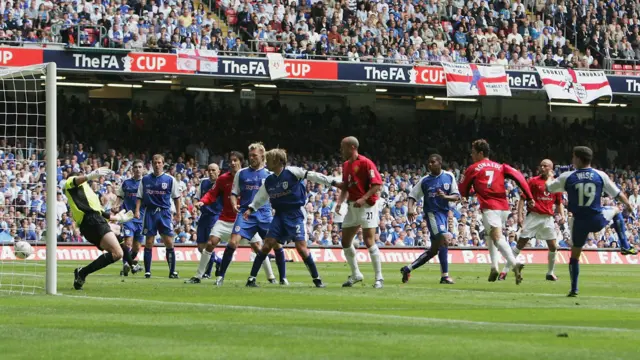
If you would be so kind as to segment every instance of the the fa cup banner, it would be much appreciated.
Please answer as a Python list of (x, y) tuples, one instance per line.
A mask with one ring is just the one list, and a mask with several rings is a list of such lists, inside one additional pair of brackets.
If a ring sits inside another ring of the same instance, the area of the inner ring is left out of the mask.
[(541, 79), (543, 87), (548, 95), (549, 99), (562, 99), (571, 100), (580, 103), (589, 103), (596, 99), (605, 96), (612, 97), (612, 90), (604, 71), (587, 71), (559, 68), (553, 68), (535, 67)]
[(464, 64), (442, 63), (446, 81), (447, 95), (451, 97), (460, 96), (512, 96), (505, 68), (502, 66), (483, 66), (475, 64)]

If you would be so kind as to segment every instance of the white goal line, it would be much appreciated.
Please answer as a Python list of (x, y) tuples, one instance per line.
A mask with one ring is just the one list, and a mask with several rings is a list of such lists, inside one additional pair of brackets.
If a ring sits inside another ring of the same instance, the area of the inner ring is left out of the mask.
[(510, 323), (479, 321), (462, 320), (383, 314), (379, 314), (345, 311), (312, 309), (278, 308), (253, 306), (180, 302), (118, 297), (102, 297), (60, 294), (61, 296), (69, 298), (87, 300), (106, 301), (110, 302), (126, 300), (138, 303), (145, 303), (165, 306), (170, 305), (181, 307), (189, 306), (199, 308), (235, 310), (259, 312), (261, 314), (267, 312), (308, 314), (319, 316), (330, 316), (375, 319), (382, 321), (402, 321), (403, 324), (412, 323), (420, 325), (437, 324), (442, 324), (453, 326), (479, 328), (485, 331), (488, 326), (508, 327), (514, 330), (530, 329), (559, 331), (566, 330), (586, 331), (599, 333), (605, 331), (640, 333), (639, 329), (583, 326), (519, 323)]

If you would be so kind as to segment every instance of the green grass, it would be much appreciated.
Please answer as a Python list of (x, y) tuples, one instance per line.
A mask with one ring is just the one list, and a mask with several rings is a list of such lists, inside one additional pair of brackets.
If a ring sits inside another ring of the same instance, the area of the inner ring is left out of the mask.
[(506, 282), (487, 283), (488, 265), (452, 265), (451, 270), (457, 283), (453, 286), (439, 285), (439, 270), (434, 264), (415, 271), (409, 284), (400, 284), (399, 265), (385, 265), (385, 289), (373, 290), (370, 264), (362, 264), (366, 285), (348, 289), (339, 288), (348, 275), (346, 264), (320, 264), (319, 269), (329, 288), (313, 289), (306, 268), (300, 264), (288, 264), (289, 287), (267, 285), (262, 273), (260, 289), (243, 288), (251, 264), (233, 263), (223, 288), (215, 288), (210, 281), (199, 285), (187, 285), (182, 282), (195, 272), (195, 263), (178, 263), (183, 280), (166, 279), (166, 263), (154, 263), (155, 277), (147, 280), (138, 275), (125, 278), (118, 277), (119, 268), (113, 266), (88, 278), (84, 291), (75, 291), (71, 288), (73, 263), (59, 263), (59, 296), (0, 296), (0, 359), (274, 359), (303, 358), (336, 359), (582, 359), (640, 359), (635, 341), (640, 334), (640, 267), (583, 265), (581, 269), (581, 297), (565, 298), (569, 286), (566, 265), (558, 266), (559, 283), (544, 282), (545, 266), (526, 266), (523, 285), (515, 286), (512, 274)]

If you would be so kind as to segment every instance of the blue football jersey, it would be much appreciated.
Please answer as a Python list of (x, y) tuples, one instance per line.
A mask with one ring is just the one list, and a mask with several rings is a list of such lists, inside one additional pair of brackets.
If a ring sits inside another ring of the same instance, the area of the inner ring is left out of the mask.
[[(213, 215), (218, 215), (221, 213), (223, 204), (223, 197), (219, 196), (216, 201), (211, 204), (207, 205), (201, 207), (201, 212)], [(204, 178), (201, 182), (196, 192), (196, 198), (199, 200), (212, 188), (215, 183), (208, 178)]]
[[(271, 174), (266, 168), (256, 169), (249, 167), (240, 170), (235, 174), (232, 190), (232, 194), (240, 197), (240, 214), (246, 211), (253, 200), (255, 196), (267, 177)], [(271, 205), (267, 202), (264, 206), (260, 207), (256, 213), (260, 217), (272, 217), (272, 212)]]
[(568, 199), (568, 209), (576, 218), (581, 217), (589, 217), (602, 211), (601, 197), (603, 192), (613, 197), (619, 196), (620, 190), (610, 179), (606, 173), (592, 168), (585, 168), (566, 172), (563, 173), (551, 183), (547, 184), (547, 191), (554, 193), (566, 191)]
[(144, 176), (140, 182), (137, 194), (138, 198), (142, 199), (142, 206), (149, 208), (171, 209), (172, 205), (172, 200), (180, 197), (180, 193), (178, 183), (173, 176), (164, 173), (159, 176), (155, 176), (153, 173)]
[[(116, 190), (116, 195), (124, 200), (122, 206), (124, 210), (131, 211), (135, 211), (136, 207), (137, 195), (140, 185), (141, 180), (137, 180), (132, 178), (125, 180), (122, 184), (122, 186)], [(144, 216), (144, 207), (141, 206), (140, 213), (141, 216), (140, 219), (133, 219), (133, 221), (141, 223)]]
[(449, 212), (449, 201), (441, 198), (436, 194), (440, 189), (447, 195), (459, 194), (456, 180), (454, 175), (450, 172), (442, 171), (437, 177), (430, 174), (422, 177), (416, 185), (411, 190), (409, 197), (417, 201), (419, 201), (421, 197), (424, 197), (423, 211), (426, 213), (431, 212)]
[(324, 175), (316, 172), (308, 171), (298, 167), (288, 166), (282, 170), (280, 174), (271, 173), (265, 180), (251, 204), (251, 208), (259, 208), (270, 200), (271, 206), (278, 214), (293, 210), (299, 210), (305, 205), (307, 196), (306, 185), (302, 182), (306, 179), (313, 182), (322, 184), (327, 186), (331, 186), (331, 179)]

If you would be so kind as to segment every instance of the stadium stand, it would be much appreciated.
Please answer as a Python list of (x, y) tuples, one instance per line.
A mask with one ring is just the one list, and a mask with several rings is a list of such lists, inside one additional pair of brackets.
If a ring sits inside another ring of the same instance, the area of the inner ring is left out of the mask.
[(538, 0), (494, 0), (465, 2), (461, 0), (385, 0), (300, 1), (270, 0), (215, 0), (206, 4), (189, 0), (179, 1), (116, 0), (106, 1), (22, 1), (1, 2), (0, 7), (4, 17), (0, 22), (0, 43), (12, 45), (59, 42), (74, 46), (96, 46), (154, 51), (174, 51), (178, 49), (205, 49), (251, 55), (267, 52), (283, 52), (290, 58), (332, 59), (402, 63), (435, 63), (443, 61), (497, 64), (520, 68), (537, 65), (582, 68), (604, 68), (626, 73), (640, 70), (637, 62), (640, 58), (639, 7), (632, 1), (609, 2)]
[[(414, 224), (407, 221), (406, 197), (411, 188), (426, 171), (426, 161), (428, 153), (437, 152), (444, 157), (447, 168), (459, 178), (469, 160), (469, 145), (472, 139), (484, 137), (492, 144), (495, 160), (511, 163), (529, 177), (534, 174), (536, 164), (545, 156), (569, 164), (570, 144), (581, 143), (595, 149), (597, 167), (604, 169), (629, 196), (636, 209), (635, 219), (627, 218), (629, 239), (636, 246), (640, 245), (638, 213), (640, 206), (638, 191), (640, 169), (619, 165), (636, 163), (640, 150), (637, 139), (640, 128), (632, 118), (582, 121), (549, 117), (521, 122), (515, 116), (502, 119), (436, 117), (427, 123), (418, 121), (410, 126), (397, 126), (393, 118), (383, 122), (368, 108), (308, 108), (302, 102), (297, 109), (289, 109), (275, 97), (264, 105), (258, 101), (254, 109), (236, 108), (225, 102), (212, 102), (206, 95), (196, 98), (186, 94), (183, 102), (168, 98), (162, 106), (150, 107), (144, 102), (136, 104), (132, 113), (127, 105), (120, 107), (85, 101), (59, 93), (59, 115), (60, 142), (57, 181), (62, 181), (73, 170), (89, 171), (100, 166), (108, 166), (116, 172), (115, 177), (94, 183), (94, 190), (100, 193), (105, 208), (117, 213), (115, 190), (124, 179), (131, 175), (129, 168), (135, 158), (143, 159), (150, 170), (150, 157), (157, 152), (165, 153), (169, 164), (167, 170), (182, 182), (183, 216), (177, 234), (177, 243), (193, 243), (199, 214), (193, 204), (197, 185), (204, 174), (202, 169), (211, 161), (226, 169), (225, 154), (232, 150), (244, 150), (251, 141), (264, 140), (269, 148), (274, 140), (288, 150), (292, 164), (337, 176), (341, 162), (337, 155), (341, 134), (358, 134), (364, 154), (376, 161), (384, 179), (380, 209), (382, 214), (377, 237), (380, 246), (429, 246), (429, 234), (425, 222), (419, 217)], [(56, 204), (45, 204), (43, 155), (23, 146), (0, 138), (0, 242), (10, 242), (14, 238), (36, 241), (42, 239), (45, 212), (54, 209), (58, 216), (58, 240), (65, 242), (84, 242), (69, 214), (65, 198), (61, 193)], [(336, 199), (335, 191), (309, 184), (308, 212), (313, 215), (306, 227), (310, 245), (338, 245), (341, 233), (333, 221), (332, 209)], [(452, 246), (483, 246), (483, 231), (475, 198), (451, 208), (449, 231), (455, 235)], [(602, 233), (592, 234), (587, 247), (617, 247), (616, 233), (607, 227)], [(568, 247), (568, 228), (557, 224), (557, 235), (561, 247)], [(504, 234), (513, 241), (517, 226), (514, 210)], [(508, 182), (509, 199), (514, 209), (520, 192)], [(545, 147), (530, 147), (530, 139), (544, 139)], [(275, 134), (274, 122), (290, 130)], [(76, 126), (87, 118), (95, 119), (91, 126)], [(216, 119), (216, 131), (197, 131), (212, 128), (211, 119)], [(544, 247), (545, 241), (532, 241), (531, 246)], [(185, 116), (191, 121), (177, 121)]]

